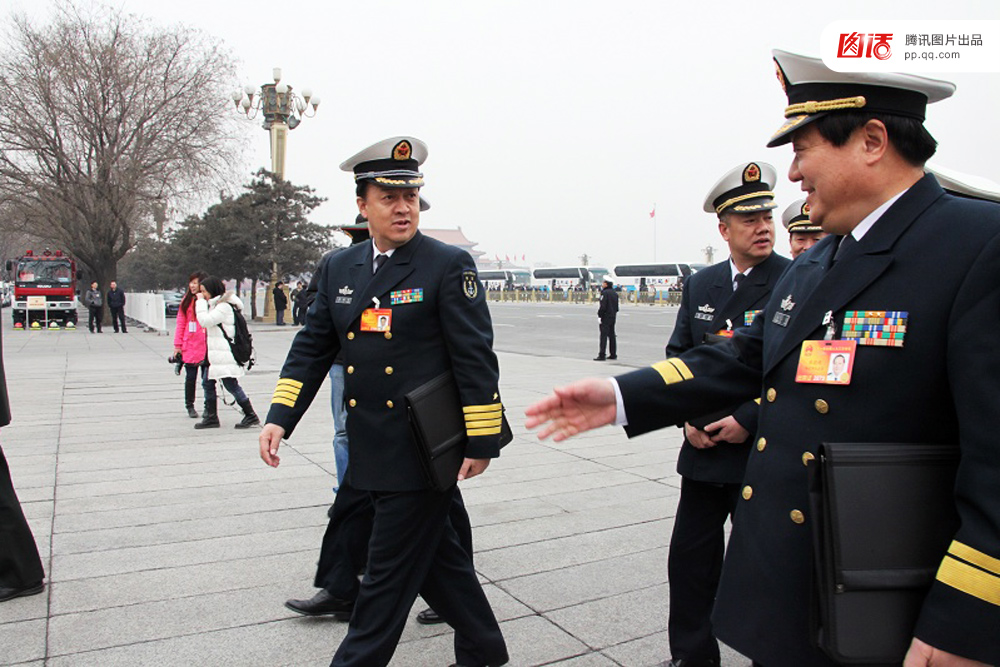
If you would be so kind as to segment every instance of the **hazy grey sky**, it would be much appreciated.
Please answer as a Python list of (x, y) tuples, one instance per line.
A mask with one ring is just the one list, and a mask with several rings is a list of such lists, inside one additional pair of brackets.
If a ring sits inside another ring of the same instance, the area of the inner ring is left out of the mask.
[[(723, 248), (714, 217), (701, 211), (702, 199), (720, 175), (743, 160), (761, 160), (778, 168), (778, 214), (801, 193), (786, 177), (792, 149), (763, 146), (782, 120), (785, 99), (776, 80), (770, 54), (772, 47), (818, 56), (821, 31), (830, 21), (847, 19), (1000, 19), (1000, 4), (994, 0), (839, 1), (835, 3), (735, 2), (488, 0), (344, 1), (118, 0), (126, 10), (166, 24), (185, 23), (223, 40), (240, 62), (241, 81), (268, 83), (272, 67), (281, 66), (285, 81), (298, 90), (308, 86), (323, 99), (318, 114), (289, 134), (286, 175), (293, 182), (310, 184), (330, 200), (312, 215), (316, 222), (341, 225), (356, 216), (352, 179), (336, 165), (373, 141), (398, 134), (414, 135), (429, 144), (424, 193), (434, 207), (420, 219), (423, 227), (459, 227), (489, 255), (527, 255), (527, 262), (575, 263), (584, 252), (599, 266), (653, 260), (652, 207), (657, 204), (656, 258), (660, 261), (701, 261), (701, 247)], [(958, 85), (955, 97), (929, 107), (927, 126), (941, 144), (935, 163), (1000, 182), (1000, 143), (995, 122), (1000, 104), (1000, 74), (932, 74)], [(246, 177), (259, 166), (269, 166), (268, 137), (257, 121), (244, 124), (254, 149), (246, 165)], [(24, 0), (0, 0), (0, 5), (42, 15), (46, 10)], [(787, 254), (787, 235), (778, 230), (778, 251)]]

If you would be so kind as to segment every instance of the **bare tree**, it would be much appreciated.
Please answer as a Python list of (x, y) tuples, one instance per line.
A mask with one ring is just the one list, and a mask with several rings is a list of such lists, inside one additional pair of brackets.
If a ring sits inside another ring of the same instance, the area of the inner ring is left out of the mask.
[(89, 269), (89, 275), (105, 286), (116, 277), (117, 263), (151, 226), (155, 207), (217, 190), (221, 182), (232, 182), (230, 168), (242, 146), (227, 107), (236, 72), (231, 58), (219, 45), (198, 32), (184, 27), (162, 28), (114, 9), (87, 9), (71, 4), (60, 6), (50, 24), (38, 25), (22, 15), (12, 17), (0, 54), (0, 201), (13, 214), (3, 223), (58, 242)]

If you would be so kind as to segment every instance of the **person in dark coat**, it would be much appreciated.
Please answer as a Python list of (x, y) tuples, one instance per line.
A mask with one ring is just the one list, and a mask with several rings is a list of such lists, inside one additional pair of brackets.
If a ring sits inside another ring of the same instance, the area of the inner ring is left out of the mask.
[(305, 321), (305, 313), (309, 303), (309, 296), (305, 284), (300, 280), (295, 289), (291, 292), (290, 297), (292, 300), (293, 323), (298, 326), (304, 325)]
[[(693, 411), (760, 397), (761, 409), (713, 614), (713, 627), (719, 639), (764, 667), (824, 667), (841, 663), (819, 648), (814, 626), (814, 560), (808, 479), (821, 443), (953, 444), (960, 454), (953, 499), (959, 522), (932, 582), (921, 599), (905, 666), (1000, 664), (1000, 499), (1000, 459), (995, 414), (1000, 357), (995, 335), (1000, 329), (1000, 204), (949, 195), (923, 167), (937, 146), (922, 122), (928, 104), (949, 97), (955, 89), (951, 83), (910, 75), (832, 72), (819, 60), (775, 50), (778, 75), (789, 99), (785, 125), (774, 134), (769, 145), (794, 144), (789, 177), (806, 191), (812, 219), (830, 234), (792, 264), (775, 286), (770, 300), (749, 329), (737, 331), (729, 344), (697, 347), (677, 357), (612, 380), (581, 380), (528, 408), (528, 428), (547, 424), (538, 435), (559, 440), (602, 424), (621, 423), (630, 437), (671, 424)], [(801, 358), (825, 339), (855, 349), (850, 383), (796, 382)]]
[[(0, 602), (41, 593), (44, 589), (44, 572), (35, 541), (24, 515), (12, 483), (9, 466), (0, 446)], [(2, 340), (0, 340), (0, 427), (8, 425), (11, 419), (2, 355)]]
[[(282, 370), (260, 440), (261, 458), (270, 465), (277, 465), (281, 438), (289, 437), (318, 390), (339, 350), (344, 351), (350, 461), (344, 481), (371, 497), (376, 512), (367, 565), (346, 635), (331, 663), (333, 667), (386, 665), (392, 657), (413, 602), (419, 593), (455, 630), (455, 654), (459, 665), (504, 665), (509, 660), (503, 636), (450, 516), (459, 493), (457, 483), (442, 492), (429, 488), (411, 433), (405, 407), (405, 394), (450, 370), (456, 380), (469, 442), (456, 482), (481, 474), (499, 453), (502, 410), (498, 387), (499, 369), (492, 348), (492, 324), (471, 255), (419, 233), (419, 190), (424, 181), (417, 168), (426, 156), (426, 145), (410, 137), (397, 137), (372, 145), (340, 166), (355, 173), (359, 211), (368, 219), (373, 243), (355, 245), (328, 260), (324, 280), (307, 315), (307, 326), (296, 335)], [(380, 330), (371, 323), (384, 314), (390, 317), (389, 330)]]
[[(667, 665), (689, 667), (717, 667), (720, 662), (719, 646), (713, 634), (710, 618), (725, 551), (725, 523), (733, 518), (757, 420), (758, 405), (752, 400), (711, 415), (689, 414), (683, 426), (685, 435), (676, 469), (681, 476), (681, 492), (669, 548), (668, 565), (670, 608), (668, 627), (671, 660)], [(764, 162), (743, 162), (728, 172), (711, 188), (703, 207), (717, 222), (720, 233), (729, 248), (730, 258), (691, 275), (684, 290), (673, 333), (666, 349), (666, 357), (674, 357), (697, 346), (732, 336), (735, 330), (748, 326), (766, 303), (777, 280), (790, 261), (774, 253), (773, 189), (777, 179), (775, 168)]]
[[(617, 359), (617, 348), (615, 328), (617, 314), (619, 307), (619, 297), (610, 280), (603, 280), (598, 311), (600, 334), (599, 353), (594, 361), (603, 361), (607, 358), (612, 359)], [(606, 350), (610, 352), (610, 356), (606, 356)]]
[(124, 291), (118, 286), (116, 281), (111, 281), (109, 290), (107, 294), (107, 302), (110, 312), (115, 333), (119, 333), (119, 324), (121, 333), (127, 333), (127, 329), (124, 308), (125, 310), (126, 297)]
[(103, 305), (103, 297), (97, 281), (93, 281), (89, 290), (86, 291), (84, 297), (84, 304), (87, 306), (89, 315), (88, 324), (88, 329), (93, 334), (96, 326), (96, 333), (102, 333)]
[(288, 300), (283, 288), (283, 282), (279, 280), (276, 284), (272, 291), (275, 310), (275, 321), (277, 326), (285, 326), (284, 318), (284, 314), (288, 304)]

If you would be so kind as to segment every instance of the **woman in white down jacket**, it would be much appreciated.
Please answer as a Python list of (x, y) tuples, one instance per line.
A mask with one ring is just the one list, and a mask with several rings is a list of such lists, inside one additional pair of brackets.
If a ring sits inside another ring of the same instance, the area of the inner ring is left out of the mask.
[(235, 323), (234, 308), (243, 309), (243, 303), (232, 291), (226, 291), (220, 278), (210, 276), (201, 281), (201, 292), (196, 303), (196, 316), (199, 323), (207, 332), (208, 381), (204, 385), (205, 391), (206, 409), (201, 422), (195, 425), (195, 429), (216, 428), (220, 426), (217, 409), (216, 380), (221, 380), (224, 387), (234, 398), (243, 411), (245, 417), (234, 427), (239, 429), (259, 425), (260, 421), (237, 379), (245, 374), (244, 368), (235, 361), (227, 337), (232, 340), (235, 335)]

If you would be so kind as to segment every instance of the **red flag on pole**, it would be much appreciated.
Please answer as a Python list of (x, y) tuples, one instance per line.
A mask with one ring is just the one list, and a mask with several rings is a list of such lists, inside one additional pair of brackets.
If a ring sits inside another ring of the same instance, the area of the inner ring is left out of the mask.
[(654, 203), (653, 209), (650, 211), (649, 216), (651, 218), (655, 218), (656, 212), (655, 204)]
[(505, 261), (509, 262), (511, 261), (509, 255), (505, 255)]

